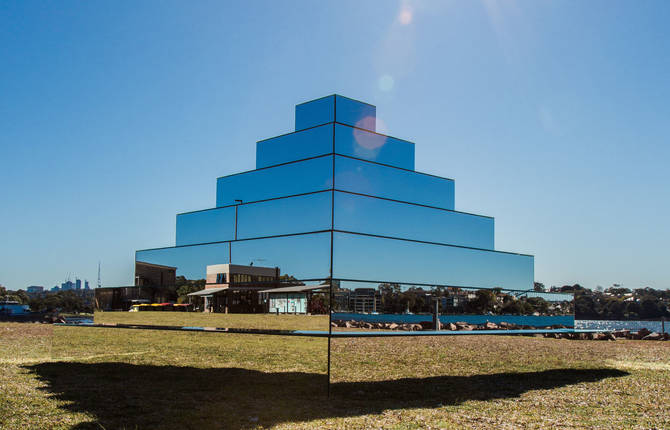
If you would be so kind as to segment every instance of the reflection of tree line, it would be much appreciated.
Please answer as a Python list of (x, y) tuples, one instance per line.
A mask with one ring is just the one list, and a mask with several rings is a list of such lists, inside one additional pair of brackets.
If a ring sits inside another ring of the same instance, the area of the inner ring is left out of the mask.
[(590, 320), (630, 320), (670, 318), (670, 290), (658, 290), (651, 288), (628, 289), (616, 286), (602, 290), (592, 290), (576, 284), (571, 286), (555, 287), (551, 291), (574, 293), (575, 297), (575, 318)]
[(361, 312), (400, 313), (432, 313), (434, 309), (434, 301), (438, 300), (440, 313), (494, 314), (519, 315), (557, 315), (572, 314), (574, 305), (570, 301), (554, 302), (549, 302), (539, 297), (515, 296), (504, 292), (500, 289), (467, 290), (451, 287), (436, 287), (429, 289), (418, 287), (403, 288), (399, 284), (389, 283), (379, 284), (375, 292), (375, 300), (368, 300), (366, 309), (362, 309), (359, 304), (358, 295), (362, 293), (368, 294), (373, 289), (339, 289), (336, 293), (337, 306), (342, 310)]

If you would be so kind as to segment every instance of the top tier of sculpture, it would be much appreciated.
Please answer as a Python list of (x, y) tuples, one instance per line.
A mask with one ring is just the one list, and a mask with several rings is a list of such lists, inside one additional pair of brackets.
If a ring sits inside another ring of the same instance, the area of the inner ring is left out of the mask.
[(297, 105), (295, 109), (295, 132), (257, 142), (256, 161), (257, 169), (328, 154), (336, 154), (353, 157), (414, 171), (414, 143), (376, 133), (376, 106), (337, 95), (331, 95)]

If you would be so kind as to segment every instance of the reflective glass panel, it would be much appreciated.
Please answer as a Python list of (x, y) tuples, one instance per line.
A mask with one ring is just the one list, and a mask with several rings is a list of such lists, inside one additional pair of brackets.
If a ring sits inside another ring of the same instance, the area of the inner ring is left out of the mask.
[(217, 183), (217, 207), (236, 204), (237, 199), (247, 202), (255, 201), (329, 189), (332, 189), (332, 155), (282, 165), (218, 178)]
[(334, 236), (333, 251), (333, 277), (343, 279), (466, 287), (483, 288), (497, 288), (519, 290), (531, 290), (533, 286), (533, 257), (530, 256), (450, 246), (419, 243), (403, 240), (381, 238), (336, 232)]
[[(334, 331), (346, 331), (353, 328), (371, 331), (380, 330), (397, 330), (426, 331), (435, 330), (435, 314), (439, 317), (440, 329), (453, 331), (460, 330), (487, 329), (491, 330), (506, 329), (552, 328), (559, 325), (567, 327), (574, 327), (573, 306), (573, 297), (566, 294), (546, 300), (539, 297), (528, 297), (524, 292), (486, 289), (482, 290), (433, 286), (416, 286), (408, 284), (341, 281), (335, 280), (333, 292), (333, 311), (332, 318)], [(464, 326), (461, 322), (467, 323), (470, 327)], [(410, 323), (412, 327), (404, 327)]]
[(494, 222), (493, 218), (479, 216), (439, 209), (431, 208), (341, 192), (335, 192), (335, 229), (386, 236), (434, 242), (487, 249), (494, 249)]
[(446, 209), (454, 209), (454, 184), (453, 180), (390, 167), (340, 156), (335, 156), (335, 189), (349, 191), (408, 202), (438, 207)]
[(410, 142), (352, 127), (340, 124), (336, 124), (335, 129), (335, 153), (363, 159), (406, 169), (410, 170), (414, 170), (414, 144)]
[(299, 280), (312, 279), (323, 279), (328, 278), (330, 269), (330, 232), (321, 233), (238, 241), (232, 243), (232, 263), (247, 266), (251, 265), (275, 268), (279, 268), (281, 275), (286, 278)]
[(335, 108), (336, 106), (336, 120), (337, 122), (362, 128), (373, 131), (375, 131), (376, 125), (376, 107), (372, 105), (352, 99), (338, 95), (336, 98)]
[(263, 202), (240, 205), (238, 211), (238, 239), (242, 239), (286, 234), (301, 233), (323, 230), (331, 228), (331, 216), (332, 192), (327, 191), (306, 195), (272, 200)]
[(225, 241), (234, 239), (235, 217), (235, 207), (227, 207), (181, 214), (177, 215), (176, 226), (176, 245), (178, 246), (194, 244)]
[(136, 252), (136, 262), (141, 262), (164, 266), (173, 267), (176, 271), (176, 277), (182, 276), (188, 280), (204, 280), (206, 277), (206, 269), (208, 265), (221, 264), (229, 262), (229, 244), (225, 242), (212, 244), (144, 250), (140, 250)]
[(256, 157), (256, 169), (288, 162), (328, 154), (333, 152), (333, 124), (328, 124), (321, 126), (312, 128), (257, 142)]
[(334, 121), (335, 115), (335, 99), (333, 95), (296, 105), (295, 110), (295, 130), (297, 131)]

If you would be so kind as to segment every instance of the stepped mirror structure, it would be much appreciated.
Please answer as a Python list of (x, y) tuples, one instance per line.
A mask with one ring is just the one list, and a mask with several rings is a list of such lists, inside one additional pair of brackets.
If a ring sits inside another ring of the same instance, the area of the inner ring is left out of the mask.
[[(176, 220), (176, 246), (136, 251), (136, 286), (172, 287), (189, 284), (205, 288), (189, 294), (198, 311), (238, 314), (265, 314), (266, 318), (231, 318), (231, 325), (246, 328), (306, 330), (344, 334), (351, 331), (376, 333), (402, 327), (404, 334), (419, 334), (453, 322), (486, 323), (544, 327), (558, 324), (568, 327), (574, 326), (572, 295), (534, 292), (534, 256), (494, 250), (494, 218), (455, 211), (454, 180), (415, 171), (415, 143), (376, 133), (376, 106), (334, 94), (295, 106), (295, 132), (259, 141), (256, 145), (256, 169), (217, 178), (215, 208), (179, 214)], [(283, 314), (297, 314), (300, 318), (281, 319)]]

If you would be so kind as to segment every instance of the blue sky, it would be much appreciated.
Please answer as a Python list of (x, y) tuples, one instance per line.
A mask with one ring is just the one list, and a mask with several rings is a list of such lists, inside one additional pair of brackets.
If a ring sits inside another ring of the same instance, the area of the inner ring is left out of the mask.
[(668, 260), (670, 193), (670, 106), (670, 4), (663, 1), (633, 2), (510, 1), (506, 2), (141, 2), (23, 2), (0, 3), (0, 283), (10, 288), (61, 283), (69, 272), (94, 283), (100, 259), (104, 286), (132, 284), (134, 250), (174, 245), (175, 213), (215, 206), (216, 177), (254, 168), (256, 141), (293, 130), (294, 104), (336, 92), (377, 105), (378, 130), (416, 143), (416, 170), (456, 179), (456, 209), (496, 217), (496, 249), (535, 254), (535, 279), (549, 285), (571, 284), (670, 287)]

